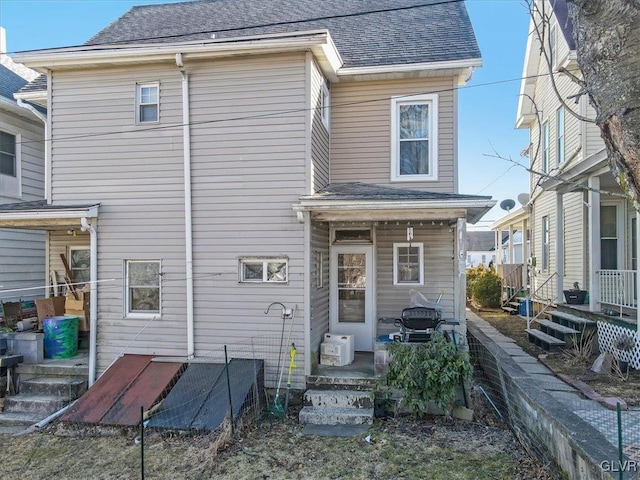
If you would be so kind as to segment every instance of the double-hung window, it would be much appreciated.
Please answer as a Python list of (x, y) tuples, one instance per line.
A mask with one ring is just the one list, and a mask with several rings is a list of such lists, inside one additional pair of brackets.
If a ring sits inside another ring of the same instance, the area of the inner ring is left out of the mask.
[(160, 314), (161, 308), (161, 265), (160, 261), (154, 260), (126, 260), (125, 265), (126, 274), (125, 276), (126, 290), (125, 311), (127, 315), (155, 315)]
[(391, 150), (391, 181), (422, 181), (437, 180), (437, 125), (438, 97), (434, 94), (391, 98), (391, 137), (392, 141)]
[(288, 260), (285, 258), (242, 258), (240, 261), (240, 283), (287, 283), (288, 279)]
[(556, 113), (556, 140), (557, 144), (556, 148), (557, 152), (557, 162), (560, 166), (565, 160), (565, 112), (564, 107), (560, 107)]
[(159, 83), (150, 83), (148, 84), (137, 84), (137, 121), (140, 123), (155, 122), (159, 121)]
[(542, 227), (541, 231), (542, 239), (541, 237), (542, 243), (542, 270), (547, 271), (550, 267), (550, 225), (549, 216), (543, 216), (542, 219)]
[(16, 136), (6, 132), (0, 132), (0, 174), (16, 177), (17, 173), (17, 163), (16, 159), (17, 155), (16, 140)]
[(424, 285), (423, 253), (423, 243), (394, 243), (393, 248), (394, 285)]

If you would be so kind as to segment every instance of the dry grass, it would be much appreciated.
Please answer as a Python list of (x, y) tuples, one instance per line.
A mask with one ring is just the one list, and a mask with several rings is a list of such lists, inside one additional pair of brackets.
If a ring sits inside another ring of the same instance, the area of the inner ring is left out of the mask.
[(528, 340), (526, 332), (526, 321), (518, 316), (509, 315), (501, 310), (494, 309), (490, 310), (485, 309), (476, 311), (479, 316), (494, 326), (497, 330), (511, 338), (528, 353), (537, 358), (541, 354), (546, 355), (545, 364), (555, 372), (565, 374), (572, 378), (585, 382), (594, 390), (604, 397), (615, 396), (623, 399), (631, 406), (640, 406), (640, 371), (630, 369), (624, 381), (612, 371), (611, 375), (596, 374), (590, 370), (596, 358), (596, 354), (588, 352), (584, 344), (580, 344), (576, 347), (568, 348), (564, 351), (550, 353), (531, 344)]
[[(552, 478), (544, 467), (526, 454), (508, 429), (497, 420), (482, 398), (474, 398), (475, 422), (452, 421), (439, 416), (418, 420), (409, 415), (378, 422), (370, 429), (371, 442), (366, 442), (363, 437), (331, 438), (301, 435), (302, 427), (294, 420), (295, 415), (271, 428), (254, 428), (240, 437), (232, 438), (218, 452), (216, 445), (219, 437), (215, 435), (184, 435), (150, 432), (145, 435), (145, 473), (147, 479), (368, 479), (518, 479), (527, 480)], [(0, 461), (4, 478), (37, 479), (123, 479), (140, 478), (140, 446), (135, 441), (137, 430), (71, 426), (59, 423), (37, 433), (16, 437), (0, 436)]]

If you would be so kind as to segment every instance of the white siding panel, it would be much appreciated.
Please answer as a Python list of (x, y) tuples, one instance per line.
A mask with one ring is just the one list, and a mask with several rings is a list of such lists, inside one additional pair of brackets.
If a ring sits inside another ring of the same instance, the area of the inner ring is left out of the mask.
[[(329, 228), (327, 223), (313, 223), (312, 227), (311, 264), (312, 278), (310, 279), (311, 299), (311, 350), (317, 355), (325, 333), (329, 331), (329, 264), (330, 260), (329, 253)], [(316, 254), (322, 255), (322, 265), (320, 271), (316, 271)], [(322, 287), (318, 287), (317, 279), (320, 275)]]
[(390, 184), (391, 104), (391, 97), (415, 94), (438, 93), (439, 110), (438, 161), (438, 182), (396, 182), (392, 184), (401, 188), (411, 188), (442, 192), (453, 192), (455, 184), (454, 177), (454, 102), (450, 77), (438, 77), (419, 79), (390, 81), (352, 82), (339, 83), (332, 85), (331, 136), (331, 181), (335, 183), (357, 181), (380, 184)]
[(322, 120), (322, 115), (318, 108), (320, 104), (320, 97), (322, 93), (323, 83), (328, 83), (322, 75), (315, 62), (311, 62), (311, 100), (312, 130), (311, 134), (312, 140), (312, 165), (313, 187), (315, 192), (329, 183), (329, 133), (325, 125)]

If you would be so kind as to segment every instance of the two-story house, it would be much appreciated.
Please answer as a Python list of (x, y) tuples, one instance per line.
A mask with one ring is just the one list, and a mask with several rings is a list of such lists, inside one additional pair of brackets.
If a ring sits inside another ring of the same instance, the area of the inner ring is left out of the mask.
[(581, 87), (559, 69), (564, 68), (576, 77), (581, 76), (576, 59), (576, 46), (565, 0), (538, 1), (531, 22), (517, 112), (516, 127), (530, 130), (530, 200), (516, 216), (497, 222), (494, 228), (521, 222), (524, 230), (531, 229), (530, 273), (532, 294), (552, 304), (565, 304), (564, 291), (572, 289), (575, 283), (588, 292), (586, 305), (572, 307), (592, 312), (611, 311), (624, 323), (635, 325), (637, 317), (637, 284), (638, 216), (609, 169), (604, 143), (594, 122), (595, 113), (586, 95), (580, 94)]
[(90, 259), (89, 276), (91, 281), (90, 382), (122, 352), (203, 358), (225, 345), (271, 335), (280, 338), (284, 320), (266, 308), (274, 301), (296, 309), (291, 332), (298, 353), (295, 383), (299, 386), (317, 363), (324, 333), (354, 334), (356, 351), (373, 351), (381, 317), (398, 317), (414, 289), (435, 300), (441, 291), (444, 316), (459, 319), (459, 338), (465, 339), (465, 229), (495, 205), (489, 197), (458, 194), (458, 89), (482, 62), (464, 2), (271, 0), (259, 2), (216, 0), (135, 7), (81, 46), (24, 53), (18, 58), (47, 77), (23, 90), (24, 96), (49, 107), (46, 202), (34, 209), (4, 204), (0, 213), (0, 225), (47, 229), (50, 270), (61, 270), (59, 254), (85, 248)]
[[(44, 138), (46, 111), (14, 98), (14, 94), (36, 77), (38, 73), (16, 62), (7, 54), (6, 31), (0, 26), (0, 204), (35, 201), (44, 199)], [(45, 294), (45, 234), (38, 230), (24, 230), (0, 228), (0, 300), (7, 302), (15, 302), (41, 297)]]

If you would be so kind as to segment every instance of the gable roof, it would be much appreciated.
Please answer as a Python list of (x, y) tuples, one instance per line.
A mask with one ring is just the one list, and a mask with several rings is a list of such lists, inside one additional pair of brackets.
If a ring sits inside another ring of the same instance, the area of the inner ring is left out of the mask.
[(0, 95), (13, 101), (13, 94), (28, 83), (26, 79), (15, 73), (5, 66), (0, 63)]
[(495, 232), (489, 231), (470, 231), (466, 233), (465, 242), (465, 246), (467, 251), (490, 251), (494, 250), (495, 246)]
[(123, 43), (167, 43), (191, 40), (210, 40), (215, 32), (215, 39), (327, 29), (335, 43), (346, 67), (376, 66), (478, 59), (482, 57), (463, 1), (447, 2), (440, 0), (395, 0), (391, 3), (387, 0), (200, 0), (187, 2), (134, 7), (88, 41), (87, 45)]

